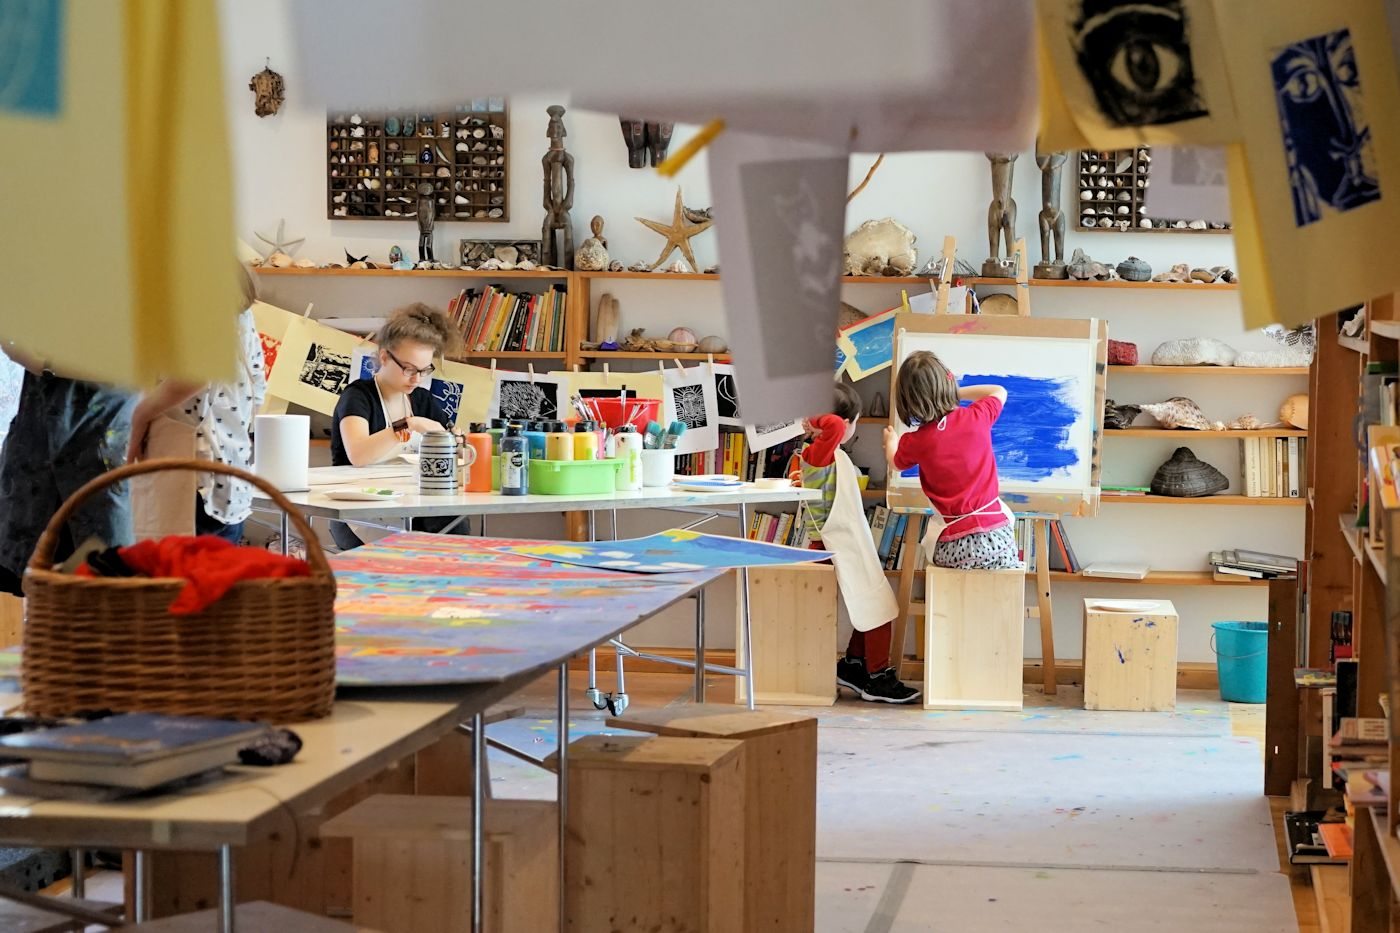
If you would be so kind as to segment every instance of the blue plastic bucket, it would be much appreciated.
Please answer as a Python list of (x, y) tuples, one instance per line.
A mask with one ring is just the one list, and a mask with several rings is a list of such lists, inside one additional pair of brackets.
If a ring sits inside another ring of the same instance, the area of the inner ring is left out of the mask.
[(1267, 649), (1269, 624), (1265, 622), (1241, 621), (1213, 622), (1212, 649), (1216, 655), (1220, 694), (1224, 701), (1247, 703), (1265, 703), (1267, 690)]

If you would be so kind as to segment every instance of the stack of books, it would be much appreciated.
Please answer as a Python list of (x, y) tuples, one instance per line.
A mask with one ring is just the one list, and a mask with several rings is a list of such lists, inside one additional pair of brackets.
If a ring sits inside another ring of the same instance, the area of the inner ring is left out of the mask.
[(794, 531), (796, 524), (796, 514), (792, 512), (775, 513), (755, 512), (750, 524), (748, 539), (774, 544), (798, 546), (794, 539)]
[(1306, 494), (1307, 484), (1306, 462), (1307, 454), (1307, 437), (1261, 437), (1241, 439), (1241, 483), (1245, 496), (1269, 498), (1300, 498)]
[(1329, 741), (1329, 752), (1330, 764), (1338, 784), (1350, 784), (1354, 775), (1387, 769), (1389, 764), (1388, 725), (1384, 718), (1367, 718), (1343, 717), (1339, 728)]
[(1225, 550), (1210, 553), (1210, 562), (1218, 575), (1245, 577), (1255, 579), (1270, 579), (1295, 574), (1297, 570), (1297, 559), (1285, 556), (1245, 550)]
[[(1351, 856), (1348, 844), (1345, 857), (1341, 853), (1342, 849), (1341, 838), (1345, 834), (1339, 831), (1348, 829), (1341, 814), (1327, 811), (1286, 812), (1284, 817), (1290, 863), (1296, 865), (1319, 864), (1346, 864)], [(1335, 841), (1329, 846), (1329, 836)], [(1337, 854), (1332, 853), (1335, 845)]]
[(465, 290), (449, 303), (448, 314), (461, 330), (468, 352), (564, 352), (567, 294), (562, 288), (552, 287), (543, 293), (509, 293), (491, 284), (479, 293), (474, 290)]

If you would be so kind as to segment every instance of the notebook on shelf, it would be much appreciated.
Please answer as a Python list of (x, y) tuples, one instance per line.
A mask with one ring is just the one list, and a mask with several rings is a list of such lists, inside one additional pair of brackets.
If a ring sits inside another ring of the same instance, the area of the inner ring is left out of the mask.
[(1145, 578), (1150, 571), (1148, 566), (1144, 564), (1112, 562), (1094, 562), (1083, 568), (1083, 575), (1087, 577), (1140, 580)]

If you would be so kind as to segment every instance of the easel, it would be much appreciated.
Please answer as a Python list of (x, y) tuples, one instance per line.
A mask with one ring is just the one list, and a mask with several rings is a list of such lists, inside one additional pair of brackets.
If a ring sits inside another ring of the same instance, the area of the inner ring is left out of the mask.
[[(1061, 514), (1094, 514), (1097, 509), (1097, 498), (1091, 502), (1051, 501), (1036, 503), (1018, 514), (1033, 521), (1035, 550), (1039, 558), (1035, 570), (1044, 693), (1051, 696), (1057, 691), (1049, 562), (1048, 523)], [(910, 615), (918, 619), (915, 658), (922, 658), (923, 624), (927, 609), (925, 603), (913, 600), (917, 549), (921, 547), (921, 522), (916, 519), (926, 511), (913, 502), (901, 502), (897, 496), (887, 492), (887, 501), (892, 511), (908, 513), (911, 518), (904, 533), (903, 546), (905, 557), (900, 571), (897, 597), (899, 612), (893, 623), (892, 660), (901, 679), (905, 678), (907, 627)], [(1016, 242), (1014, 254), (1017, 258), (1016, 283), (1018, 318), (1029, 318), (1030, 307), (1025, 240)], [(1090, 322), (1089, 334), (1098, 338), (1095, 393), (1100, 411), (1106, 390), (1106, 364), (1107, 330), (1104, 322)], [(934, 315), (949, 315), (947, 291), (953, 265), (954, 237), (945, 237), (943, 272), (938, 283), (939, 296)], [(1071, 336), (1066, 324), (1078, 327), (1082, 333), (1084, 322), (1064, 322), (1047, 320), (1036, 324), (1048, 336)], [(1093, 451), (1093, 476), (1099, 473), (1099, 438), (1095, 435)], [(896, 365), (891, 371), (891, 400), (897, 397), (894, 387), (898, 369)], [(912, 499), (922, 499), (921, 492)]]

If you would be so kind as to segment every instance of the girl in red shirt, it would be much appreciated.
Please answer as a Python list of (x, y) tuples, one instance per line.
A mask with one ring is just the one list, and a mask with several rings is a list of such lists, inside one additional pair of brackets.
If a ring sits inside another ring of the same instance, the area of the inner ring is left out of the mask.
[(1013, 528), (1013, 517), (998, 495), (999, 483), (990, 430), (1002, 412), (1008, 394), (1003, 387), (994, 385), (959, 387), (954, 376), (932, 352), (920, 351), (909, 355), (898, 372), (895, 390), (898, 414), (905, 423), (919, 427), (898, 437), (893, 427), (886, 427), (884, 437), (887, 459), (898, 471), (918, 466), (921, 485), (938, 514), (932, 517), (923, 544), (931, 562), (938, 567), (969, 570), (1011, 569), (1021, 566)]

